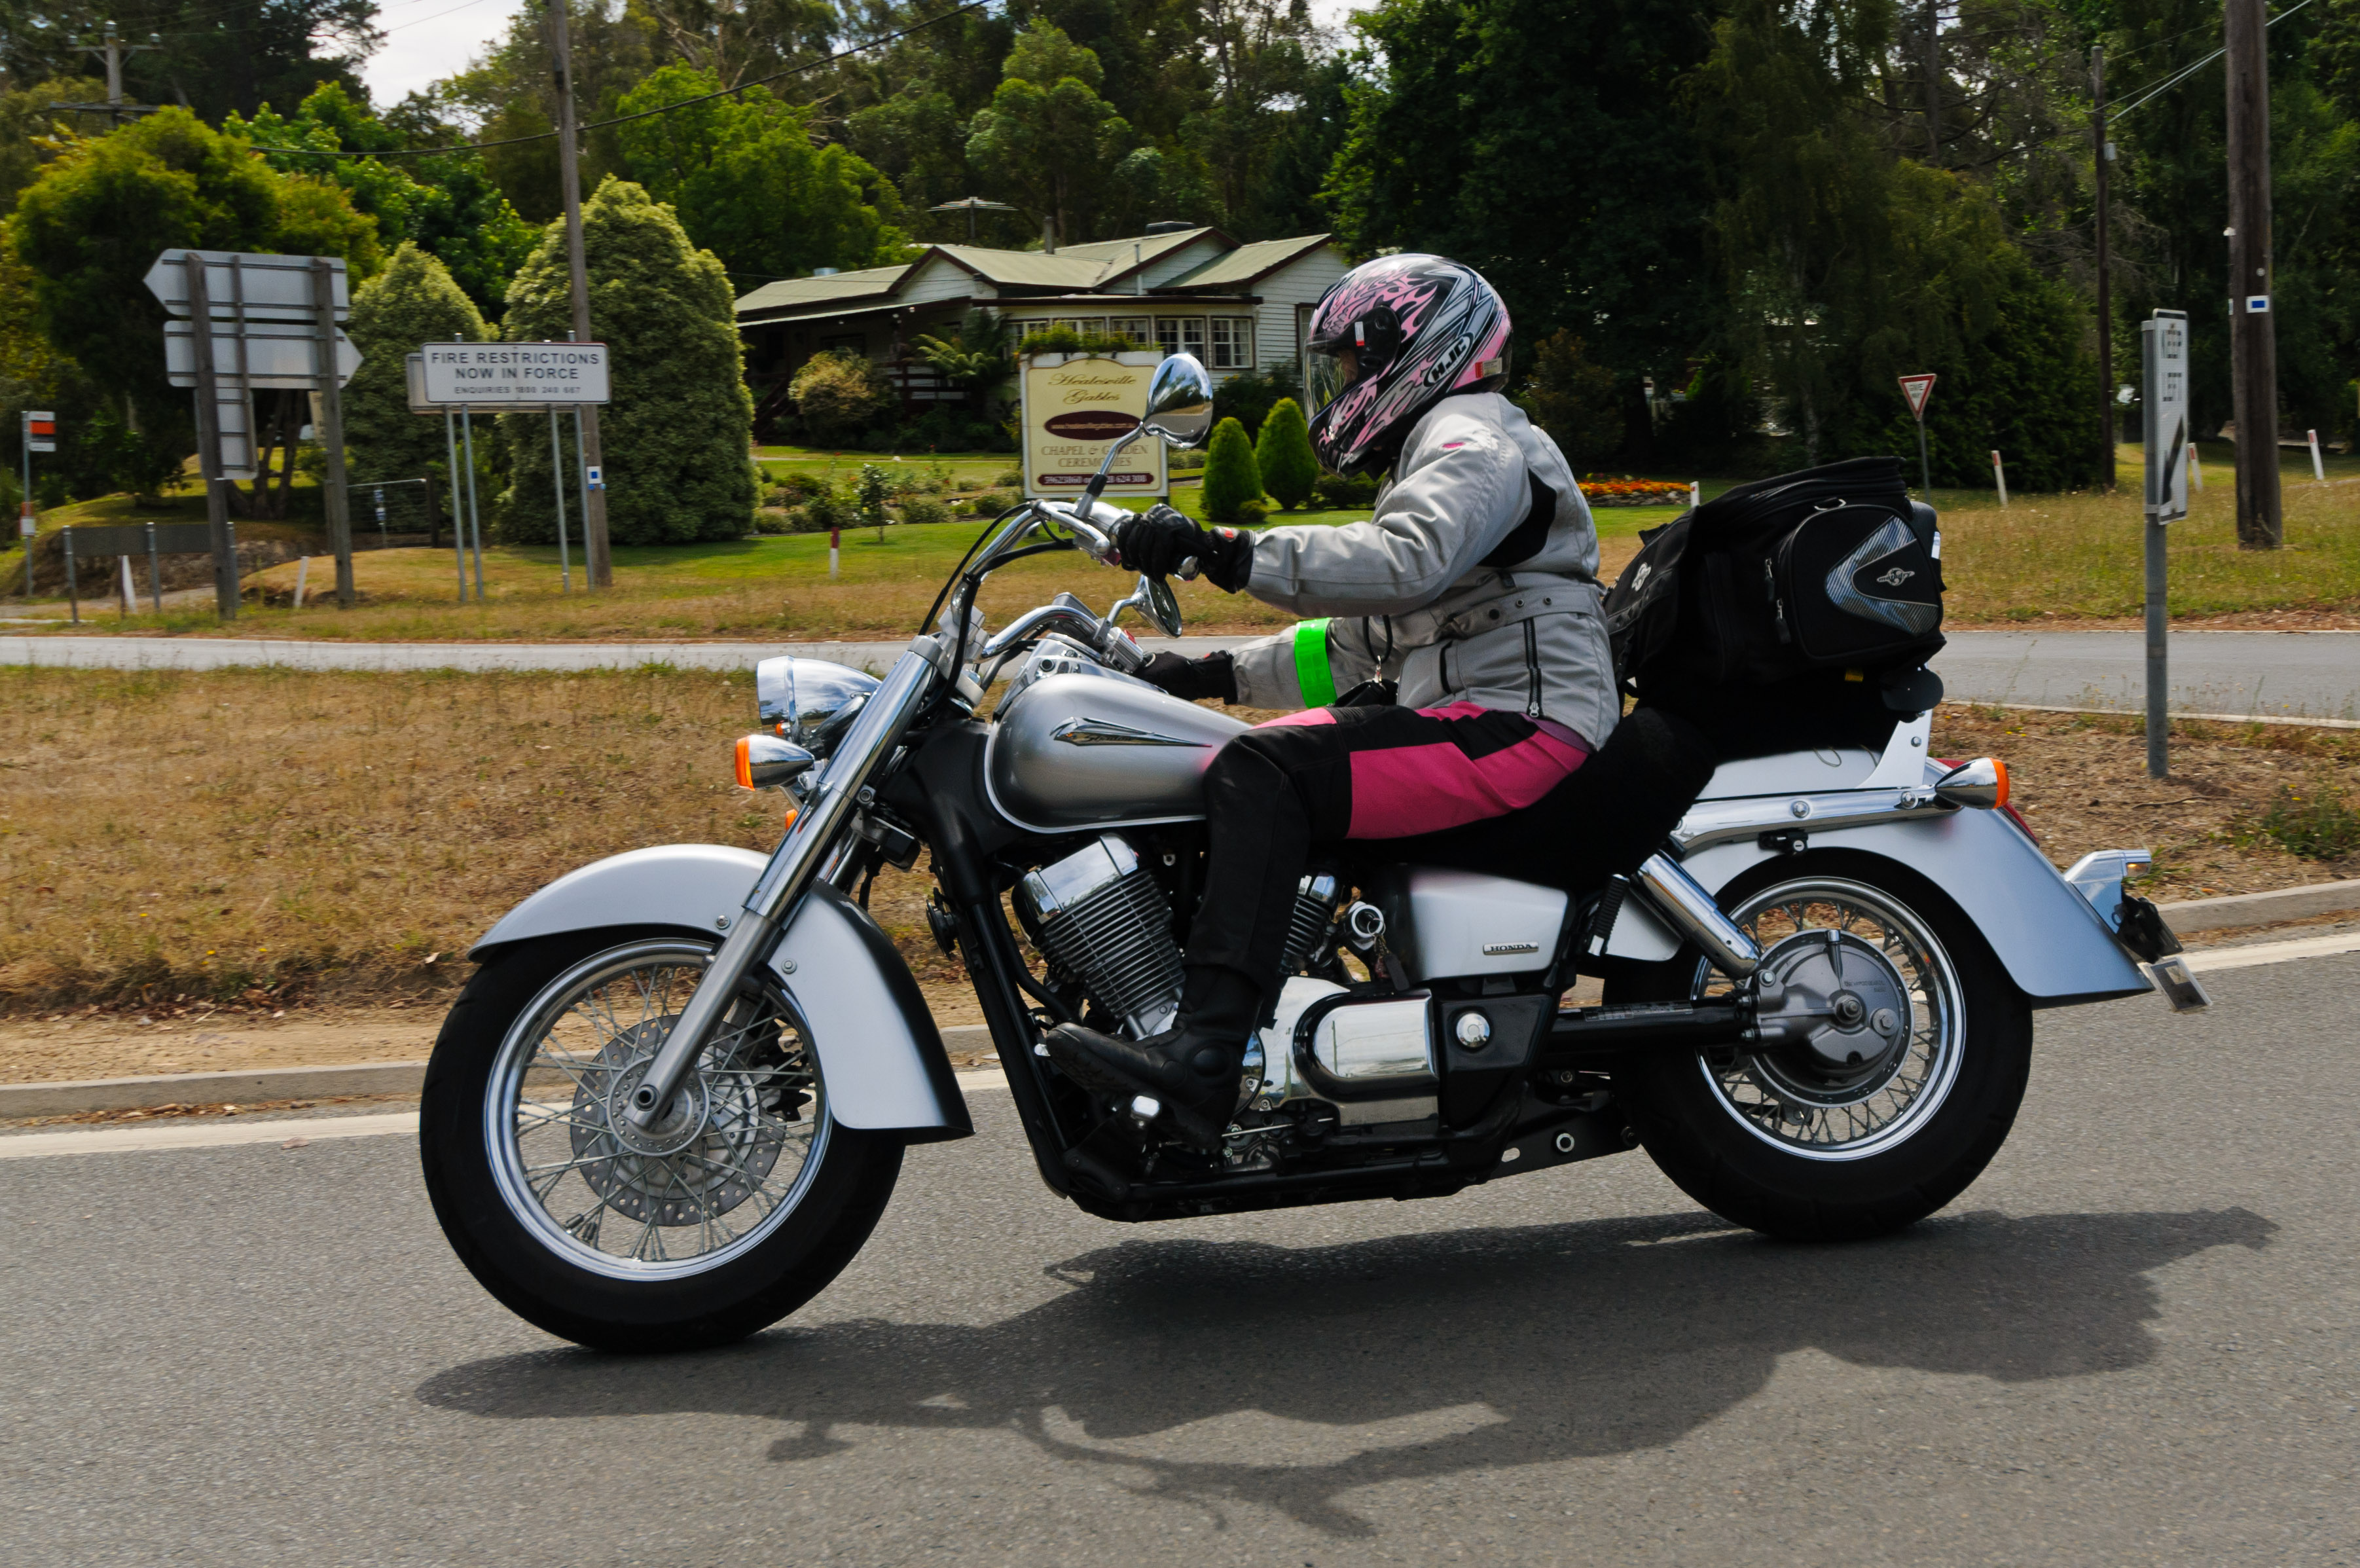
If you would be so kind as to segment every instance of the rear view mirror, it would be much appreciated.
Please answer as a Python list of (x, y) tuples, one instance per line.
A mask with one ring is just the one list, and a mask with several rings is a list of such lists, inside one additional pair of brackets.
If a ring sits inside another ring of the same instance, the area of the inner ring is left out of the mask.
[(1193, 447), (1206, 441), (1213, 422), (1211, 378), (1200, 362), (1188, 354), (1179, 353), (1167, 356), (1158, 366), (1150, 385), (1143, 427), (1172, 446)]

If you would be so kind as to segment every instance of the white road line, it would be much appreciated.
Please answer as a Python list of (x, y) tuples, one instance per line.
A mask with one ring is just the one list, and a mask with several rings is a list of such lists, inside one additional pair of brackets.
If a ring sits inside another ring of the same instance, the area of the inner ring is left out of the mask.
[[(420, 1119), (416, 1110), (344, 1116), (270, 1120), (239, 1118), (173, 1121), (0, 1136), (0, 1160), (60, 1156), (203, 1148), (386, 1135), (415, 1135)], [(967, 1092), (1006, 1090), (1005, 1075), (995, 1069), (956, 1074), (959, 1085)]]
[(2202, 972), (2234, 969), (2360, 951), (2360, 929), (2347, 932), (2249, 946), (2190, 950), (2184, 957), (2190, 970)]

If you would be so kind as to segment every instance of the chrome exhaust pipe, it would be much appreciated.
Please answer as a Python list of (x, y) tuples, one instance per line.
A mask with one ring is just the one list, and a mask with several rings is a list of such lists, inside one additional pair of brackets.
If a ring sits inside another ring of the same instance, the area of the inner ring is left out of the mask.
[(1659, 851), (1644, 862), (1637, 872), (1637, 883), (1652, 907), (1703, 952), (1715, 968), (1733, 980), (1750, 978), (1759, 965), (1760, 953), (1755, 944), (1719, 906), (1713, 896), (1676, 861)]

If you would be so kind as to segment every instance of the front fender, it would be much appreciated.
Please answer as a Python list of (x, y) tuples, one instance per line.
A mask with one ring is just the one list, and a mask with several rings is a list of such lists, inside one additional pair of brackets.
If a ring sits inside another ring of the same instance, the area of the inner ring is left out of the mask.
[[(905, 962), (867, 912), (835, 887), (820, 883), (806, 898), (770, 960), (779, 981), (803, 1017), (826, 1089), (832, 1116), (847, 1128), (897, 1132), (916, 1142), (967, 1136), (974, 1129), (937, 1027)], [(543, 887), (504, 916), (468, 953), (478, 961), (513, 942), (606, 927), (671, 927), (716, 939), (735, 921), (766, 860), (753, 851), (712, 845), (671, 845), (631, 851), (584, 866)]]
[[(1885, 823), (1809, 834), (1810, 850), (1846, 849), (1877, 855), (1916, 872), (1942, 890), (1982, 935), (2011, 979), (2035, 1007), (2064, 1005), (2148, 992), (2153, 988), (2086, 898), (2071, 886), (2028, 838), (1994, 810), (1966, 809), (1919, 821)], [(1682, 863), (1690, 875), (1716, 894), (1754, 866), (1780, 856), (1748, 838), (1699, 850)], [(1635, 903), (1626, 904), (1609, 952), (1646, 961), (1669, 957), (1678, 945), (1668, 930)]]

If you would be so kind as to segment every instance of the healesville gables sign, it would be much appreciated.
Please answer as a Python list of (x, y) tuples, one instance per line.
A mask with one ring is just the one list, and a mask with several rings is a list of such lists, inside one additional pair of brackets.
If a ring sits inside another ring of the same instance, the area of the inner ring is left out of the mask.
[[(1161, 355), (1138, 351), (1112, 356), (1047, 354), (1027, 356), (1020, 381), (1026, 494), (1035, 497), (1073, 497), (1086, 487), (1111, 442), (1136, 429), (1145, 412), (1147, 389)], [(1167, 495), (1163, 443), (1141, 439), (1127, 448), (1107, 477), (1109, 494)]]
[(599, 343), (566, 342), (524, 343), (427, 343), (421, 349), (425, 400), (435, 406), (534, 407), (605, 404), (610, 400), (606, 345)]

